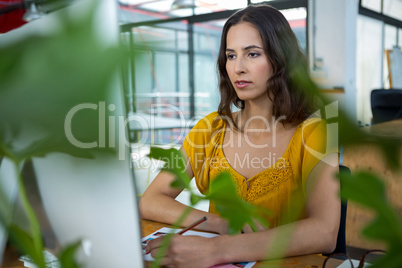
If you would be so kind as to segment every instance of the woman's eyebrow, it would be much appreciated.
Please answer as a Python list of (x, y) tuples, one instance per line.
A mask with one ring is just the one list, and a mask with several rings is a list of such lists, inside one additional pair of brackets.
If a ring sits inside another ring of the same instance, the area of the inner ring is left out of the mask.
[(259, 49), (263, 49), (263, 48), (256, 45), (251, 45), (246, 47), (242, 50), (244, 50), (257, 49), (255, 48)]
[[(263, 49), (263, 48), (256, 45), (250, 45), (248, 46), (243, 48), (243, 50), (258, 49)], [(229, 52), (233, 52), (236, 50), (229, 48), (227, 48), (226, 51)]]

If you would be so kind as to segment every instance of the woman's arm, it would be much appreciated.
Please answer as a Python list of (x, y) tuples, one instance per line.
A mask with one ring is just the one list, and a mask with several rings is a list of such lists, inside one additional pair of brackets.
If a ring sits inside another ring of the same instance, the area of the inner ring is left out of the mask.
[[(187, 206), (175, 200), (176, 197), (181, 193), (183, 189), (172, 188), (170, 185), (175, 179), (174, 175), (165, 171), (163, 171), (158, 174), (154, 180), (146, 190), (140, 200), (139, 205), (141, 216), (142, 218), (166, 223), (170, 224), (174, 224), (176, 221), (183, 213), (186, 210)], [(209, 219), (198, 226), (197, 229), (215, 232), (223, 234), (223, 233), (227, 233), (227, 222), (218, 216), (210, 213), (194, 209), (186, 218), (182, 224), (182, 226), (186, 226), (205, 216)], [(190, 165), (187, 165), (187, 173), (190, 178), (194, 176)], [(181, 152), (188, 164), (188, 158), (184, 149), (181, 147)]]
[[(316, 165), (311, 172), (306, 182), (306, 218), (296, 222), (260, 232), (243, 234), (233, 236), (225, 235), (209, 239), (196, 237), (174, 236), (168, 252), (164, 264), (172, 263), (174, 267), (185, 267), (191, 263), (194, 267), (222, 263), (262, 260), (266, 259), (315, 253), (330, 253), (335, 248), (340, 219), (340, 201), (338, 196), (339, 182), (335, 179), (335, 175), (338, 171), (338, 161), (337, 154), (331, 154)], [(160, 244), (159, 240), (149, 242), (147, 249), (154, 257)], [(198, 263), (194, 266), (196, 255), (198, 260), (209, 259), (204, 263)]]

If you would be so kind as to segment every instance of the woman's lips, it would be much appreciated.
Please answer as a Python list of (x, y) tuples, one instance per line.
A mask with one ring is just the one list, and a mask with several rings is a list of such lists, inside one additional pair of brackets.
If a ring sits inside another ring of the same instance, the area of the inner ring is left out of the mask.
[(244, 88), (250, 85), (252, 83), (248, 81), (244, 81), (242, 80), (240, 81), (235, 81), (235, 83), (238, 89), (239, 88)]

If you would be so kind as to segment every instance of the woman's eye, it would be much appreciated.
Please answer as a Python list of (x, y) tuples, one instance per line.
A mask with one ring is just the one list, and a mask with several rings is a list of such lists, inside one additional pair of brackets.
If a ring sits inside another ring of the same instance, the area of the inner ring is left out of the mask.
[(227, 59), (231, 60), (235, 58), (235, 55), (231, 54), (227, 54)]
[(250, 57), (254, 58), (259, 56), (260, 54), (261, 53), (251, 52), (249, 54)]

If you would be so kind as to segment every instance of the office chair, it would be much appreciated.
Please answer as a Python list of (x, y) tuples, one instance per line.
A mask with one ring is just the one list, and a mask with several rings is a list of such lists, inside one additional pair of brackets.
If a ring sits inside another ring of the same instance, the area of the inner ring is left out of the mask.
[[(332, 254), (338, 253), (342, 253), (346, 254), (346, 235), (345, 233), (346, 229), (346, 225), (347, 205), (347, 200), (342, 200), (341, 203), (341, 211), (340, 224), (337, 238), (337, 242), (336, 247), (332, 253), (328, 254), (323, 254), (324, 256), (328, 256)], [(350, 170), (347, 166), (340, 165), (339, 168), (339, 172), (342, 173), (346, 174), (350, 174)]]
[(375, 124), (383, 122), (390, 121), (395, 119), (402, 118), (402, 89), (376, 89), (371, 91), (371, 106), (373, 117), (373, 123)]

